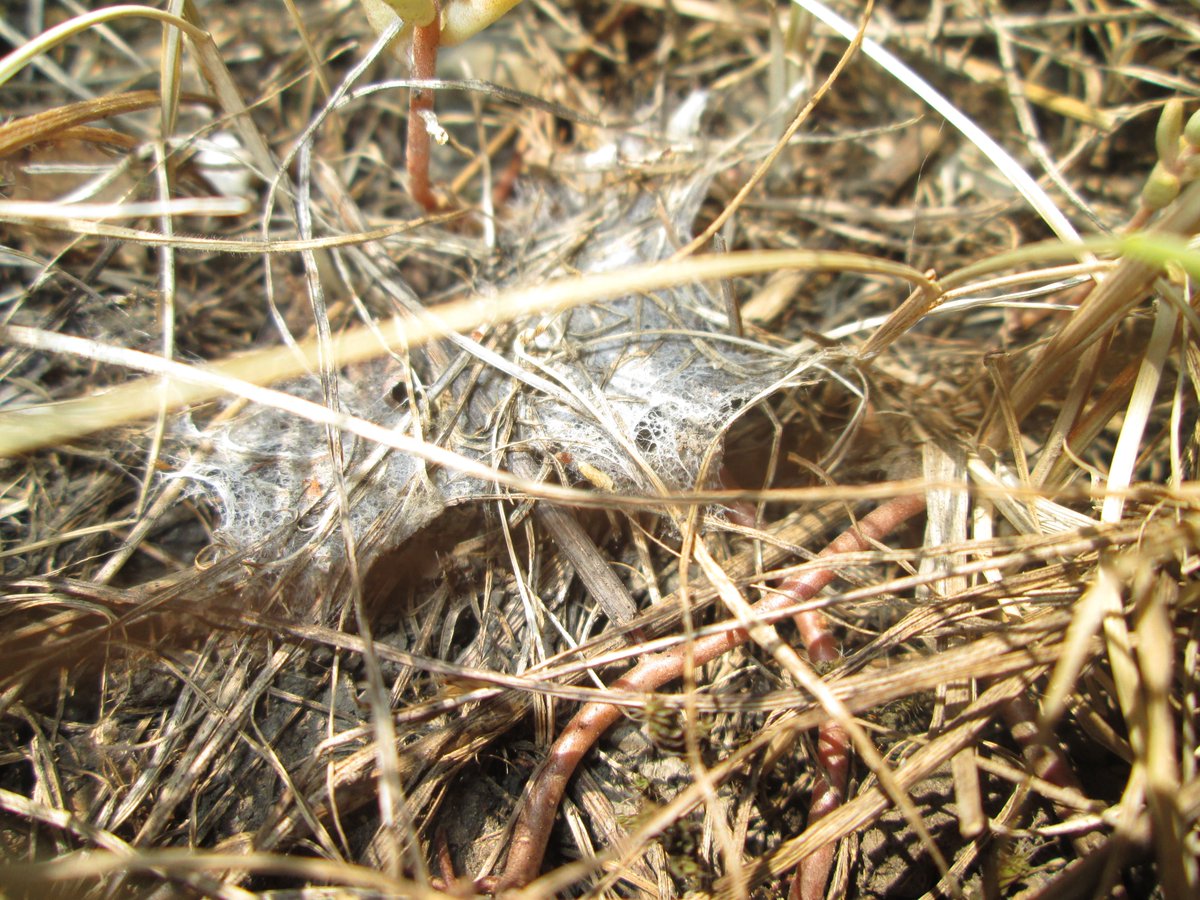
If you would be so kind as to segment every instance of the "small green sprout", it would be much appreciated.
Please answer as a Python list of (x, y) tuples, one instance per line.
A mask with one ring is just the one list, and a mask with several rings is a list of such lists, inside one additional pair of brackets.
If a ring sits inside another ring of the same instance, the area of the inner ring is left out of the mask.
[[(405, 23), (397, 43), (398, 47), (412, 47), (409, 58), (412, 78), (426, 80), (435, 78), (438, 47), (458, 44), (488, 27), (515, 6), (520, 0), (388, 0), (360, 0), (369, 22), (377, 32), (382, 33), (399, 19)], [(407, 163), (410, 191), (415, 199), (430, 212), (442, 205), (431, 185), (429, 175), (430, 134), (437, 131), (433, 108), (433, 94), (430, 90), (415, 88), (410, 91), (410, 103), (407, 139)]]
[(1168, 168), (1174, 168), (1178, 163), (1180, 151), (1180, 138), (1183, 132), (1183, 101), (1174, 97), (1165, 104), (1156, 129), (1156, 152), (1160, 161)]
[(1185, 140), (1192, 149), (1200, 149), (1200, 110), (1196, 110), (1189, 118), (1185, 126), (1183, 135)]
[(1163, 209), (1173, 201), (1181, 191), (1182, 185), (1180, 177), (1161, 162), (1155, 164), (1142, 191), (1142, 201), (1149, 208), (1155, 210)]
[(1154, 211), (1163, 209), (1175, 200), (1184, 186), (1200, 176), (1200, 112), (1193, 113), (1185, 124), (1183, 101), (1174, 97), (1165, 104), (1155, 130), (1155, 145), (1158, 158), (1142, 191), (1143, 210)]

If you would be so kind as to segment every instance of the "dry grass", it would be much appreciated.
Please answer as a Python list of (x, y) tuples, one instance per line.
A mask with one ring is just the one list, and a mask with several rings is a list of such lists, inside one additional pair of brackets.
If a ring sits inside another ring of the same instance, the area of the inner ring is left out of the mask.
[[(356, 5), (315, 0), (299, 5), (168, 5), (184, 18), (131, 6), (64, 27), (78, 9), (59, 3), (0, 21), (13, 52), (0, 63), (0, 451), (0, 714), (0, 886), (11, 896), (460, 896), (504, 871), (505, 852), (525, 843), (521, 793), (579, 708), (617, 720), (572, 776), (529, 896), (784, 896), (798, 862), (834, 847), (829, 890), (840, 896), (1195, 896), (1198, 887), (1196, 414), (1200, 382), (1192, 238), (1200, 229), (1196, 151), (1178, 136), (1200, 93), (1197, 25), (1169, 4), (1056, 3), (1019, 9), (885, 3), (860, 49), (798, 7), (700, 0), (526, 4), (443, 59), (436, 106), (450, 143), (433, 149), (433, 180), (450, 211), (425, 217), (405, 189), (406, 71), (373, 41)], [(873, 508), (915, 494), (926, 512), (838, 557), (837, 580), (811, 599), (777, 591), (833, 571), (815, 555)], [(819, 781), (812, 730), (836, 720), (858, 747), (846, 801), (811, 822), (807, 803)], [(789, 616), (797, 598), (831, 624), (842, 654), (814, 675)], [(701, 86), (709, 91), (697, 134), (673, 118)], [(636, 675), (669, 658), (679, 683)]]

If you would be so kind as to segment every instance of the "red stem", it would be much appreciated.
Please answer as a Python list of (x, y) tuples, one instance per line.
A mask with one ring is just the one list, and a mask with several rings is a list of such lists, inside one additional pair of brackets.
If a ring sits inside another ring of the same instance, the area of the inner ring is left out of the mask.
[[(430, 176), (430, 135), (424, 113), (432, 113), (434, 106), (433, 91), (423, 88), (411, 88), (407, 132), (407, 167), (411, 194), (426, 210), (432, 212), (440, 205), (431, 187)], [(411, 74), (414, 79), (433, 79), (436, 74), (436, 63), (440, 39), (440, 12), (435, 2), (435, 14), (428, 26), (414, 26), (411, 56)]]
[[(844, 803), (848, 785), (850, 764), (850, 739), (844, 728), (832, 719), (819, 727), (816, 754), (817, 767), (812, 792), (808, 822), (809, 827)], [(793, 618), (810, 661), (817, 665), (831, 667), (842, 659), (842, 654), (828, 625), (828, 619), (820, 609), (796, 613)], [(789, 900), (819, 900), (823, 897), (833, 863), (836, 844), (831, 841), (800, 861), (795, 872), (789, 893)], [(756, 527), (756, 510), (748, 503), (734, 503), (729, 510), (729, 517), (734, 522), (748, 528)], [(787, 578), (777, 587), (780, 593), (798, 599), (808, 590), (799, 579)]]
[[(845, 800), (850, 766), (850, 738), (841, 725), (833, 721), (829, 721), (819, 727), (817, 752), (818, 772), (814, 782), (808, 821), (808, 827), (841, 806)], [(825, 889), (833, 864), (837, 841), (830, 841), (800, 861), (797, 866), (789, 893), (789, 900), (819, 900), (825, 896)]]
[[(830, 720), (819, 726), (817, 746), (817, 771), (815, 776), (808, 820), (809, 827), (844, 803), (849, 779), (850, 759), (850, 739), (844, 728), (837, 722)], [(809, 610), (796, 614), (793, 618), (811, 662), (824, 667), (841, 662), (842, 655), (824, 613), (819, 610)], [(836, 842), (830, 842), (800, 861), (795, 872), (788, 900), (819, 900), (824, 897), (826, 885), (833, 865)], [(790, 578), (780, 583), (778, 590), (790, 596), (797, 596), (805, 589)]]
[[(567, 784), (582, 758), (605, 731), (621, 717), (620, 707), (602, 702), (586, 703), (557, 738), (544, 765), (528, 784), (514, 829), (506, 866), (496, 887), (501, 890), (525, 885), (538, 875), (555, 817)], [(821, 558), (867, 549), (925, 508), (923, 495), (893, 499), (867, 515), (854, 527), (843, 532), (820, 553)], [(664, 653), (647, 655), (612, 686), (616, 689), (643, 692), (654, 691), (682, 675), (687, 648), (682, 645)], [(773, 592), (754, 605), (754, 612), (762, 617), (812, 597), (836, 577), (833, 566), (800, 573), (785, 580), (788, 591)], [(735, 629), (697, 639), (690, 648), (696, 666), (701, 666), (748, 640), (745, 630)], [(830, 735), (825, 735), (832, 755), (836, 754)]]

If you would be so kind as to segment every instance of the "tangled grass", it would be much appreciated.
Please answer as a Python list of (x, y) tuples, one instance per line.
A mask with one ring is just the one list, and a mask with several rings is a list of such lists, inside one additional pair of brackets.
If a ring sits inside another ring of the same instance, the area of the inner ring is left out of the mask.
[(0, 63), (1, 398), (0, 883), (10, 895), (445, 896), (524, 890), (523, 896), (1195, 896), (1197, 885), (1196, 405), (1200, 397), (1192, 240), (1199, 224), (1196, 26), (1163, 4), (1051, 4), (1034, 12), (899, 4), (862, 8), (719, 2), (529, 3), (441, 59), (431, 177), (446, 208), (430, 216), (411, 198), (404, 169), (408, 76), (350, 4), (319, 1), (281, 6), (37, 7), (26, 20), (0, 19), (11, 52)]

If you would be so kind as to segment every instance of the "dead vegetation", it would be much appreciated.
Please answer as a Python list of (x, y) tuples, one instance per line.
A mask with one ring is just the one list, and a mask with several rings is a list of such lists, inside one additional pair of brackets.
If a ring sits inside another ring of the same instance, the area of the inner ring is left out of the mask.
[(9, 896), (453, 896), (525, 890), (523, 896), (1190, 897), (1197, 893), (1196, 407), (1200, 397), (1192, 238), (1200, 228), (1200, 29), (1173, 4), (883, 5), (859, 46), (863, 9), (844, 3), (840, 36), (817, 3), (533, 0), (439, 59), (430, 175), (435, 202), (415, 203), (404, 164), (409, 80), (351, 3), (129, 6), (86, 21), (59, 3), (0, 21), (12, 52), (0, 62), (0, 374), (2, 629), (0, 636), (0, 884)]

